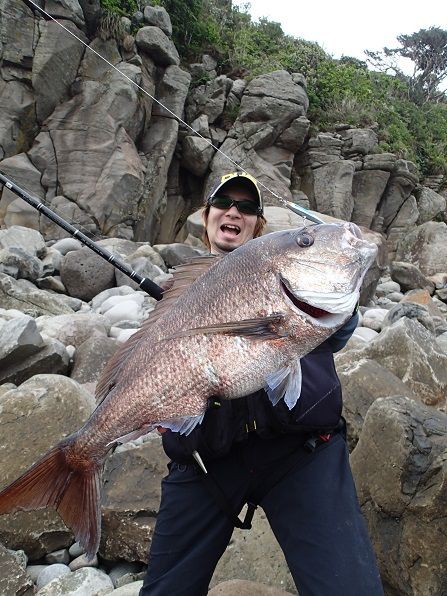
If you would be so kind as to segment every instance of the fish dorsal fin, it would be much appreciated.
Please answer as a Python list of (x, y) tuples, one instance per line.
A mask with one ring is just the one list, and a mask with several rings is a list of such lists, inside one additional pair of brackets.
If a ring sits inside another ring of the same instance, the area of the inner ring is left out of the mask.
[(223, 257), (212, 255), (207, 255), (194, 258), (188, 263), (175, 267), (173, 275), (173, 282), (170, 288), (164, 292), (162, 300), (157, 303), (154, 309), (149, 315), (139, 330), (135, 333), (119, 348), (108, 362), (105, 367), (98, 382), (95, 393), (97, 404), (101, 403), (116, 383), (122, 367), (146, 333), (159, 319), (166, 314), (177, 300), (191, 284), (203, 274), (209, 270), (211, 266), (218, 262)]
[(150, 314), (144, 325), (148, 323), (152, 324), (156, 322), (160, 317), (165, 315), (166, 313), (191, 284), (195, 282), (198, 278), (209, 270), (212, 266), (224, 257), (212, 255), (205, 256), (197, 257), (185, 264), (175, 267), (173, 274), (173, 282), (170, 288), (163, 293), (163, 299), (157, 303), (156, 307)]

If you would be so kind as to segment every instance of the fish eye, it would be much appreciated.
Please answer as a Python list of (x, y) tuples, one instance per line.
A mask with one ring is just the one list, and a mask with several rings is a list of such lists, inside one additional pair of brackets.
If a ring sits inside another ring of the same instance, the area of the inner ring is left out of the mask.
[(300, 247), (307, 247), (311, 246), (314, 242), (314, 237), (309, 234), (305, 233), (301, 233), (296, 239), (297, 243)]

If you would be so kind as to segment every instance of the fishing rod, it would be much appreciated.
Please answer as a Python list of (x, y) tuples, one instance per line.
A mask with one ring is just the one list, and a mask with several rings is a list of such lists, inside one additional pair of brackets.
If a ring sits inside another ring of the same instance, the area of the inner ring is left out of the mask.
[(161, 287), (148, 278), (142, 276), (136, 272), (128, 265), (108, 250), (100, 246), (37, 199), (16, 184), (0, 170), (0, 183), (59, 226), (82, 243), (138, 284), (140, 288), (152, 297), (159, 301), (163, 295), (163, 291)]

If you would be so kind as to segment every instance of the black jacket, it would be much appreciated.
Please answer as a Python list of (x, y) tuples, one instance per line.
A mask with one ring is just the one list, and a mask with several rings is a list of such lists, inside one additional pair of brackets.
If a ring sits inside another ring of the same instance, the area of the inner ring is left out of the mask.
[(342, 408), (342, 396), (340, 383), (334, 365), (333, 352), (342, 348), (350, 337), (357, 324), (358, 316), (354, 315), (343, 328), (311, 352), (301, 359), (302, 379), (301, 395), (293, 409), (289, 410), (283, 400), (273, 407), (264, 389), (239, 399), (229, 400), (211, 399), (202, 424), (196, 428), (187, 436), (167, 430), (162, 436), (164, 450), (170, 459), (179, 463), (191, 462), (191, 452), (197, 450), (205, 462), (227, 455), (234, 443), (245, 440), (250, 432), (256, 432), (260, 437), (268, 439), (286, 434), (299, 433), (303, 434), (317, 431), (326, 432), (336, 427), (340, 420)]

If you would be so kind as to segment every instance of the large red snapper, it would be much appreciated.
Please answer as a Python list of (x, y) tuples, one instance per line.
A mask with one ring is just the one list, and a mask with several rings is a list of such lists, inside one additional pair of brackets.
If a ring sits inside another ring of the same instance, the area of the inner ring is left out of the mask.
[(174, 284), (143, 326), (107, 364), (97, 387), (98, 406), (81, 429), (67, 437), (20, 477), (0, 493), (0, 514), (54, 506), (90, 556), (96, 553), (100, 536), (100, 471), (107, 453), (116, 442), (128, 440), (145, 433), (159, 425), (187, 433), (202, 420), (209, 399), (213, 394), (229, 399), (241, 397), (265, 386), (274, 404), (283, 396), (291, 408), (299, 397), (301, 381), (299, 359), (325, 340), (351, 316), (357, 302), (363, 277), (376, 255), (376, 247), (362, 239), (359, 229), (353, 224), (321, 224), (299, 229), (273, 233), (251, 241), (223, 258), (206, 257), (190, 265), (179, 268)]

